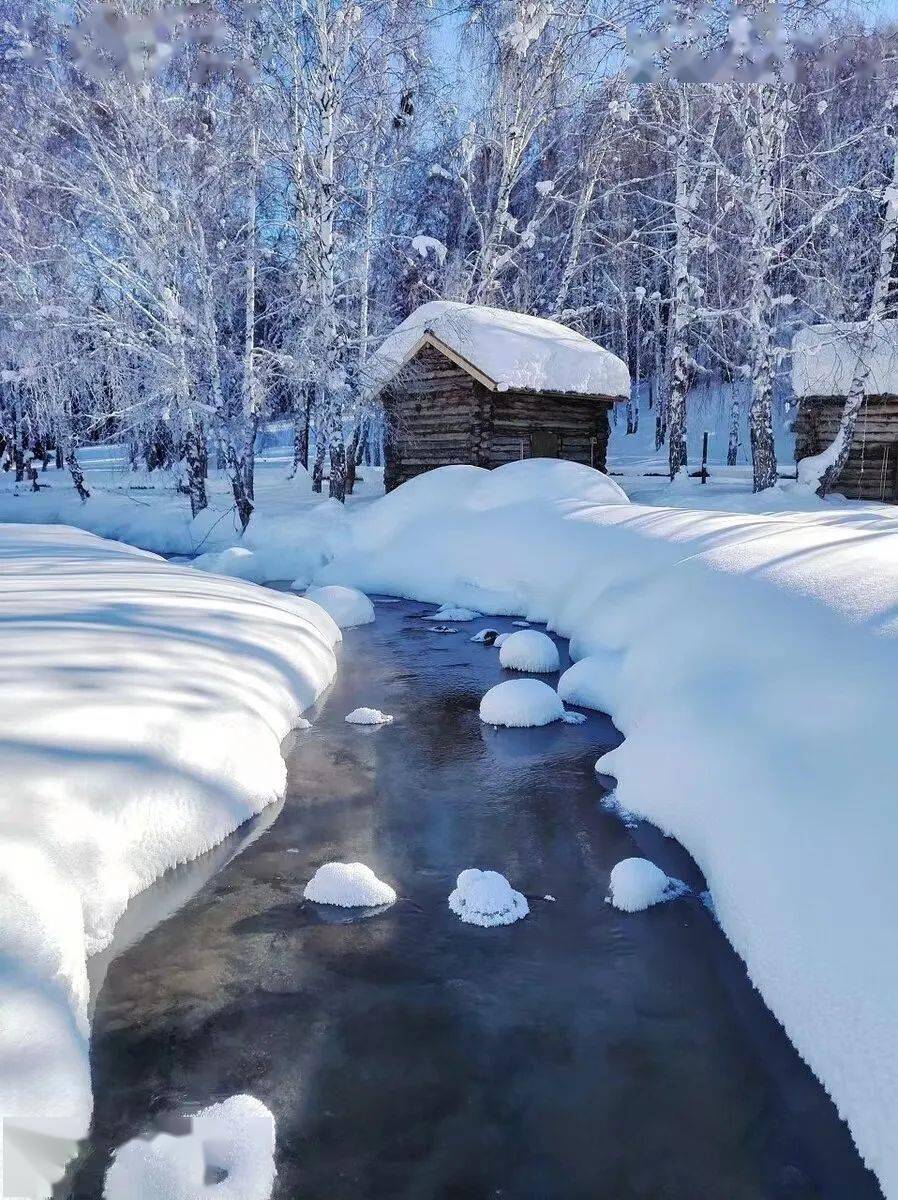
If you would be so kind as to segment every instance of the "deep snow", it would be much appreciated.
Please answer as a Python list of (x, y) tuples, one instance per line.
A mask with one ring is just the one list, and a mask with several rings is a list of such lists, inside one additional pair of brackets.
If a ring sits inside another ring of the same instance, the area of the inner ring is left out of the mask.
[(513, 633), (502, 644), (499, 655), (500, 665), (505, 668), (524, 672), (543, 673), (552, 673), (558, 671), (560, 663), (557, 647), (549, 636), (539, 631), (530, 629), (520, 629)]
[(72, 1116), (85, 1128), (91, 1110), (86, 956), (104, 949), (129, 900), (172, 866), (201, 854), (284, 792), (285, 770), (279, 745), (301, 710), (315, 700), (333, 677), (339, 631), (329, 616), (311, 602), (166, 563), (155, 556), (66, 527), (0, 526), (0, 710), (5, 768), (0, 789), (0, 1112), (8, 1116)]
[(357, 589), (342, 587), (338, 585), (308, 588), (305, 593), (307, 599), (311, 600), (327, 611), (341, 630), (369, 623), (375, 620), (375, 611), (370, 599)]

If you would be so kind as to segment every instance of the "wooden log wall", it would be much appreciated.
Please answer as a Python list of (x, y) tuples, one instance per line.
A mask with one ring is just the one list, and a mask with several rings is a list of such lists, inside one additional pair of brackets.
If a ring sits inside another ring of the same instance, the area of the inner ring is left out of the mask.
[(487, 466), (494, 467), (521, 457), (531, 457), (530, 433), (539, 430), (557, 434), (560, 439), (560, 457), (605, 470), (610, 429), (608, 415), (612, 402), (602, 397), (573, 397), (543, 393), (509, 392), (492, 393), (492, 435)]
[(560, 457), (605, 470), (610, 429), (608, 417), (611, 402), (604, 398), (518, 392), (493, 392), (433, 348), (425, 347), (395, 378), (383, 394), (387, 426), (384, 485), (388, 491), (422, 472), (452, 463), (467, 463), (491, 468), (532, 455), (530, 433), (540, 429), (560, 436)]
[[(848, 460), (833, 491), (851, 498), (898, 503), (898, 397), (877, 396), (868, 398), (859, 414)], [(832, 442), (838, 429), (844, 405), (844, 398), (812, 397), (801, 401), (794, 426), (796, 438), (796, 460), (820, 452)]]

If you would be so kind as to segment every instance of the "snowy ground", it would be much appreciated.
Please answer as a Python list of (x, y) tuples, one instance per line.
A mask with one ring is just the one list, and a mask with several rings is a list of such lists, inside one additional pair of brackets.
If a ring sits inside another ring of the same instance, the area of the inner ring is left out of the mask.
[(7, 1117), (75, 1115), (83, 1133), (90, 1111), (87, 955), (103, 950), (129, 900), (169, 868), (201, 854), (282, 793), (286, 776), (279, 745), (301, 710), (313, 702), (333, 677), (338, 629), (328, 615), (312, 603), (166, 563), (152, 555), (66, 527), (0, 525), (0, 713), (5, 761), (0, 799), (0, 1111)]
[(0, 480), (0, 519), (67, 520), (173, 553), (201, 552), (200, 567), (257, 578), (338, 584), (542, 621), (572, 640), (572, 657), (583, 659), (577, 694), (601, 696), (628, 740), (600, 768), (619, 779), (617, 798), (624, 809), (646, 817), (684, 844), (705, 872), (722, 926), (769, 1006), (832, 1095), (887, 1196), (898, 1196), (898, 935), (893, 917), (898, 908), (898, 836), (889, 786), (898, 769), (891, 717), (898, 663), (898, 508), (839, 500), (821, 502), (789, 481), (757, 498), (751, 495), (747, 468), (715, 469), (710, 484), (645, 476), (636, 444), (628, 463), (614, 435), (612, 465), (635, 505), (593, 473), (561, 462), (523, 462), (490, 474), (471, 467), (447, 468), (376, 501), (377, 479), (367, 478), (347, 510), (309, 495), (307, 481), (287, 483), (284, 459), (260, 464), (257, 516), (242, 544), (230, 526), (224, 488), (216, 484), (213, 511), (191, 524), (183, 496), (129, 494), (125, 474), (97, 462), (88, 472), (95, 494), (83, 507), (56, 473), (47, 492), (15, 495), (7, 478)]

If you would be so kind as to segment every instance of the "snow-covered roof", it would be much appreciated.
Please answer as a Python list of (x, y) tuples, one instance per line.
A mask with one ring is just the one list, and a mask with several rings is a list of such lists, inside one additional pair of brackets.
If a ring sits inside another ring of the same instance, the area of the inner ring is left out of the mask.
[(792, 375), (793, 391), (797, 397), (822, 396), (847, 396), (859, 357), (863, 352), (870, 366), (865, 389), (867, 395), (898, 395), (898, 320), (876, 321), (871, 327), (866, 323), (821, 324), (807, 327), (798, 332), (793, 339)]
[(424, 345), (433, 345), (493, 390), (520, 390), (627, 398), (631, 387), (628, 366), (614, 354), (580, 334), (556, 322), (506, 310), (447, 301), (432, 301), (418, 307), (386, 338), (370, 365), (374, 390), (380, 390)]

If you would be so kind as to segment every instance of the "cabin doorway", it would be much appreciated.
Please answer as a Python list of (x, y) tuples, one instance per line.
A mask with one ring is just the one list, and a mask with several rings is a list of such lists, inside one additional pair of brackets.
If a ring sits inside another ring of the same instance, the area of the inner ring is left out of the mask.
[(531, 457), (554, 458), (561, 458), (561, 437), (559, 433), (549, 430), (533, 430), (530, 435)]

